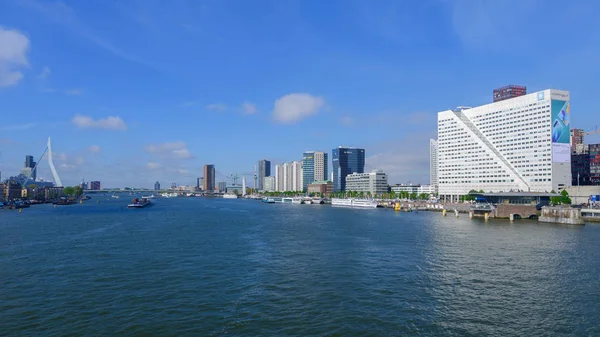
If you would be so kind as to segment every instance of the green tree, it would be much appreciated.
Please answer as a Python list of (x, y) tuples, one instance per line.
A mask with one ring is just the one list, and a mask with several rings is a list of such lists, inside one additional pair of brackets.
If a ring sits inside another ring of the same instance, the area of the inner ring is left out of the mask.
[(410, 199), (414, 200), (417, 199), (417, 193), (411, 193), (410, 195)]
[(77, 186), (73, 187), (73, 194), (75, 197), (79, 197), (83, 194), (83, 190), (81, 186)]
[(63, 189), (63, 194), (67, 196), (71, 196), (74, 195), (75, 191), (75, 189), (73, 187), (69, 186), (65, 186)]
[(569, 206), (572, 202), (567, 191), (565, 190), (564, 189), (561, 193), (561, 195), (560, 200), (562, 204), (569, 204)]

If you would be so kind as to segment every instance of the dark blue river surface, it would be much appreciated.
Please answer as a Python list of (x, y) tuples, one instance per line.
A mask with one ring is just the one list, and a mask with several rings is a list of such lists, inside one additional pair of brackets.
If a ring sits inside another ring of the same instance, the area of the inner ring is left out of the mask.
[(227, 335), (250, 336), (446, 336), (518, 336), (600, 335), (600, 225), (576, 226), (548, 225), (526, 220), (514, 222), (484, 222), (426, 212), (398, 213), (388, 210), (357, 210), (318, 205), (263, 204), (259, 201), (193, 198), (156, 199), (154, 206), (144, 209), (126, 209), (127, 201), (98, 196), (86, 203), (54, 208), (50, 205), (34, 206), (21, 212), (0, 210), (0, 336), (110, 336), (114, 335), (197, 336)]

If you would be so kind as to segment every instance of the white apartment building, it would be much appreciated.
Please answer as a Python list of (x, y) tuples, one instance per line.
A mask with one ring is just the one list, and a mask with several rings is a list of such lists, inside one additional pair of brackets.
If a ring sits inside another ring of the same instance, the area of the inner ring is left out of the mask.
[(379, 195), (385, 193), (387, 193), (388, 183), (387, 175), (381, 170), (374, 170), (369, 173), (354, 173), (346, 176), (346, 191), (350, 191), (363, 192), (365, 193), (370, 192), (372, 196)]
[(290, 191), (302, 191), (303, 186), (302, 183), (303, 182), (302, 161), (296, 161), (277, 165), (275, 167), (275, 191), (281, 192)]
[(570, 148), (570, 93), (565, 91), (550, 89), (473, 108), (460, 107), (454, 110), (438, 112), (438, 165), (439, 195), (452, 198), (466, 194), (471, 190), (483, 190), (487, 192), (527, 191), (536, 192), (559, 191), (570, 185), (571, 179)]
[(303, 189), (303, 178), (302, 161), (295, 161), (289, 164), (291, 164), (291, 177), (292, 175), (291, 185), (292, 191), (302, 191)]
[(267, 192), (274, 192), (276, 184), (275, 181), (276, 178), (273, 176), (268, 176), (263, 178), (263, 190)]
[(434, 189), (433, 193), (437, 193), (438, 183), (438, 145), (437, 140), (430, 139), (430, 184)]

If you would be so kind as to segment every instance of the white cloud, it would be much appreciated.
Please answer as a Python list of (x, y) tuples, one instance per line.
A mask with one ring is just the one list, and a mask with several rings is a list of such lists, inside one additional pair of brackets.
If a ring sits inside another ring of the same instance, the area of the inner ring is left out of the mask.
[(146, 152), (164, 157), (175, 159), (189, 159), (194, 157), (189, 151), (185, 142), (179, 141), (177, 142), (170, 142), (158, 144), (152, 144), (148, 145), (144, 148)]
[(247, 114), (253, 114), (257, 112), (257, 108), (256, 105), (249, 102), (245, 102), (243, 103), (242, 104), (242, 111)]
[(227, 108), (228, 107), (224, 104), (218, 103), (213, 103), (215, 104), (210, 104), (206, 106), (206, 109), (212, 111), (218, 112), (222, 112), (226, 110)]
[(16, 30), (12, 30), (6, 29), (0, 26), (0, 87), (6, 87), (15, 85), (23, 78), (23, 74), (20, 69), (28, 66), (27, 54), (30, 44), (28, 37)]
[(77, 95), (81, 95), (83, 94), (83, 90), (78, 88), (72, 88), (74, 89), (69, 89), (65, 90), (65, 94), (71, 96)]
[(38, 79), (43, 80), (47, 79), (51, 74), (52, 73), (50, 68), (46, 66), (42, 69), (42, 70), (40, 74), (38, 75), (37, 76)]
[(276, 100), (273, 112), (273, 118), (276, 122), (285, 123), (294, 123), (302, 119), (318, 113), (321, 108), (326, 104), (323, 98), (304, 93), (293, 93), (284, 96)]
[(86, 128), (93, 128), (109, 130), (126, 130), (127, 128), (126, 124), (120, 117), (116, 116), (110, 116), (105, 118), (95, 119), (91, 117), (77, 114), (73, 117), (72, 122), (74, 124), (79, 128), (85, 129)]
[(93, 153), (97, 153), (101, 152), (101, 150), (100, 146), (96, 145), (92, 145), (87, 148), (87, 150), (88, 152)]

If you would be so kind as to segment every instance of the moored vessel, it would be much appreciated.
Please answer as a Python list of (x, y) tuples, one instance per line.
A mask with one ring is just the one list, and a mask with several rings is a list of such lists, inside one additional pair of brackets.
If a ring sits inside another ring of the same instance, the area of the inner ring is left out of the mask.
[(379, 206), (378, 205), (377, 201), (368, 199), (347, 199), (333, 198), (331, 202), (332, 206), (339, 206), (357, 208), (376, 208)]
[(238, 197), (238, 195), (230, 193), (225, 193), (227, 194), (223, 194), (223, 198), (226, 199), (237, 199)]
[(272, 198), (268, 198), (266, 197), (262, 199), (262, 202), (267, 203), (275, 203), (275, 200)]
[(147, 198), (145, 197), (140, 198), (142, 199), (134, 198), (130, 204), (128, 204), (128, 208), (143, 208), (148, 206), (151, 205), (151, 201)]

